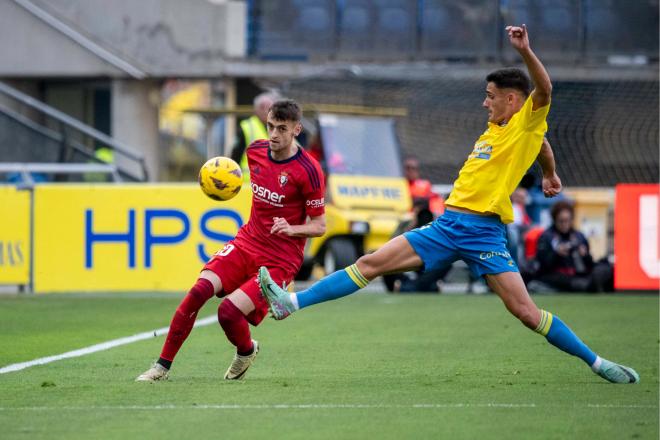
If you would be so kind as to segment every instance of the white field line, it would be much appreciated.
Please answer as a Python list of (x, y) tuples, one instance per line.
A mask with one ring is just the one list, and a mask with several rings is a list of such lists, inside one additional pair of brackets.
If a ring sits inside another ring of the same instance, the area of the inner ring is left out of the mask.
[(619, 409), (623, 408), (646, 409), (658, 409), (657, 405), (598, 404), (572, 405), (538, 405), (534, 403), (441, 403), (427, 404), (411, 404), (407, 405), (391, 404), (244, 404), (210, 404), (188, 405), (142, 405), (114, 406), (110, 405), (100, 406), (44, 406), (22, 407), (0, 407), (0, 411), (60, 411), (67, 410), (76, 411), (105, 410), (109, 411), (118, 410), (124, 410), (128, 411), (141, 410), (149, 411), (158, 410), (250, 410), (256, 409), (260, 410), (321, 409), (450, 409), (473, 408), (493, 408), (516, 409), (523, 408), (542, 409), (562, 407), (571, 408), (584, 407), (602, 409)]
[[(104, 342), (83, 348), (56, 355), (40, 358), (25, 362), (8, 365), (0, 368), (0, 374), (18, 371), (37, 365), (41, 365), (65, 359), (79, 357), (108, 349), (167, 334), (169, 327), (164, 327), (158, 329)], [(218, 321), (215, 315), (195, 321), (194, 327), (199, 327), (208, 325)]]

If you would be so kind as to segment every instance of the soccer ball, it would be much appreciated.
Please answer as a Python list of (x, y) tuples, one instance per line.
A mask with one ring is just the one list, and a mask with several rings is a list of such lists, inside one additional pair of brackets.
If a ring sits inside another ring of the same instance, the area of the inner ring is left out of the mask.
[(225, 157), (215, 157), (208, 160), (201, 168), (198, 177), (199, 184), (203, 192), (209, 197), (215, 200), (222, 201), (228, 200), (236, 196), (241, 189), (243, 181), (241, 168), (236, 162), (229, 158)]

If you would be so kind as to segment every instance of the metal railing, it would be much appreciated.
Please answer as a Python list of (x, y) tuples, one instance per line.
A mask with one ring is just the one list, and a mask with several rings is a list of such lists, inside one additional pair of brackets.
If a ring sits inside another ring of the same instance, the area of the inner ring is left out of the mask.
[[(121, 176), (122, 180), (137, 181), (144, 181), (149, 180), (144, 157), (132, 148), (62, 112), (0, 81), (0, 95), (10, 99), (18, 105), (12, 107), (0, 104), (0, 114), (46, 141), (50, 145), (29, 145), (33, 150), (30, 162), (44, 162), (38, 158), (45, 149), (57, 145), (59, 149), (56, 162), (63, 163), (72, 162), (72, 158), (77, 157), (86, 162), (93, 162), (103, 165), (104, 161), (95, 156), (95, 151), (100, 146), (110, 149), (113, 153), (116, 175)], [(28, 117), (19, 110), (27, 110), (38, 117)], [(13, 160), (10, 156), (3, 160)], [(5, 134), (5, 138), (12, 134)], [(48, 120), (49, 124), (43, 123)]]
[(110, 176), (114, 182), (121, 182), (122, 179), (115, 165), (111, 164), (76, 164), (70, 163), (66, 164), (58, 163), (0, 163), (0, 174), (7, 173), (16, 173), (20, 175), (20, 183), (19, 187), (32, 187), (36, 182), (32, 173), (45, 174), (105, 174)]

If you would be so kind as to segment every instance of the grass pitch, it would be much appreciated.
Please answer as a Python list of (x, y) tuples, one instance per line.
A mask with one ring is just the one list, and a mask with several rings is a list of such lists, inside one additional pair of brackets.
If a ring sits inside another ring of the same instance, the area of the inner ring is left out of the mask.
[[(3, 439), (174, 438), (337, 438), (566, 439), (571, 438), (658, 439), (658, 296), (538, 296), (534, 299), (542, 307), (558, 315), (602, 356), (635, 367), (642, 377), (641, 385), (610, 385), (592, 373), (579, 359), (563, 354), (510, 316), (495, 296), (392, 295), (365, 292), (349, 298), (313, 307), (281, 322), (266, 321), (252, 332), (263, 348), (244, 382), (226, 382), (221, 379), (234, 353), (217, 324), (195, 329), (176, 360), (169, 382), (150, 384), (133, 381), (158, 356), (164, 338), (159, 337), (97, 353), (0, 375), (0, 435)], [(0, 366), (47, 356), (166, 326), (181, 297), (176, 295), (106, 295), (0, 296)], [(200, 318), (215, 313), (218, 301), (213, 299), (200, 313)]]

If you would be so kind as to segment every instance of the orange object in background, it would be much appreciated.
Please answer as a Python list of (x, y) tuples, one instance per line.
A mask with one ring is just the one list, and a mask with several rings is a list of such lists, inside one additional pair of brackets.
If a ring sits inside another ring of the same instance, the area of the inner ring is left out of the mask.
[(443, 197), (433, 192), (431, 181), (424, 179), (416, 179), (409, 182), (410, 195), (414, 201), (420, 199), (427, 199), (429, 204), (429, 209), (435, 217), (442, 215), (445, 209), (444, 201)]
[(614, 241), (615, 259), (614, 285), (616, 289), (655, 290), (660, 289), (660, 185), (654, 184), (621, 184), (616, 186), (615, 215), (615, 237)]
[(540, 226), (536, 226), (531, 228), (526, 232), (524, 240), (525, 252), (525, 258), (529, 261), (533, 260), (536, 256), (537, 246), (539, 238), (546, 228)]

